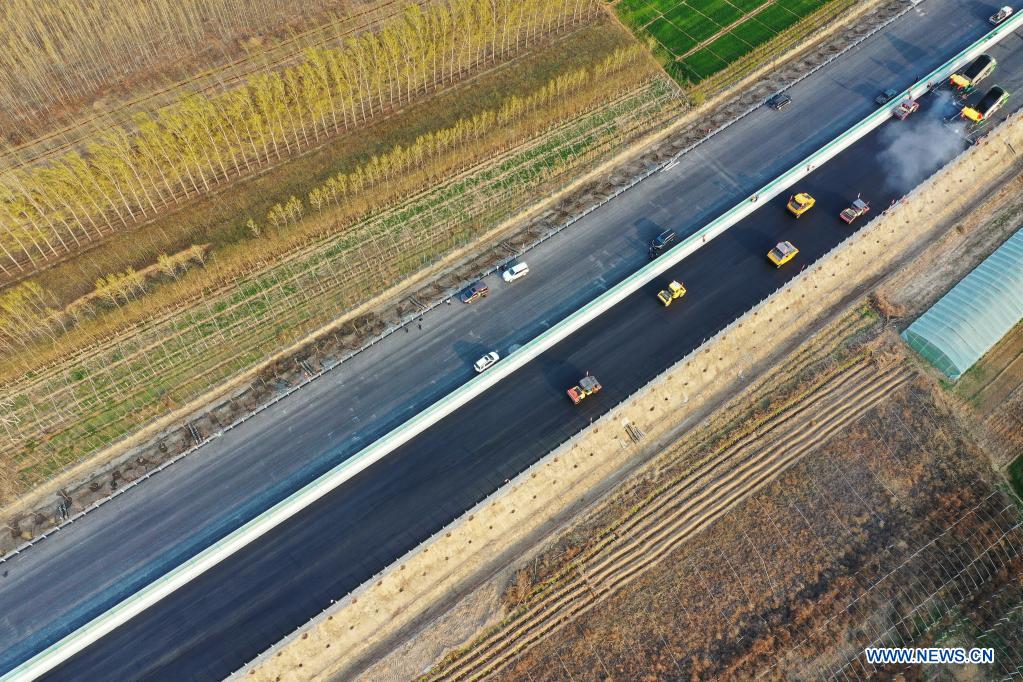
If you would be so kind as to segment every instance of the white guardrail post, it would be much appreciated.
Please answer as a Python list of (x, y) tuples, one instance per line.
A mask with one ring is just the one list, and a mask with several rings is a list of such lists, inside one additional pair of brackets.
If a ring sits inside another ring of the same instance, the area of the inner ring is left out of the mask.
[[(756, 210), (760, 206), (891, 118), (891, 104), (882, 107), (754, 193), (755, 201), (747, 199), (687, 238), (660, 258), (652, 262), (510, 355), (487, 372), (471, 380), (319, 478), (273, 506), (238, 529), (6, 674), (0, 680), (31, 680), (47, 672), (309, 506), (526, 364), (623, 300)], [(957, 68), (981, 54), (1023, 25), (1022, 12), (1017, 14), (893, 99), (895, 103), (906, 97), (917, 97), (939, 84)]]

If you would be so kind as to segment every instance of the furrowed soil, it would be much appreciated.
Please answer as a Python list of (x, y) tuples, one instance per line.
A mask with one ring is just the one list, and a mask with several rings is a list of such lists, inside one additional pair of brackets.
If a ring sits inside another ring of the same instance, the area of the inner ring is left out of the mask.
[[(896, 666), (874, 669), (861, 658), (866, 646), (995, 646), (998, 665), (989, 676), (1000, 677), (1023, 662), (1022, 632), (1011, 616), (1023, 597), (1023, 534), (1019, 509), (993, 485), (982, 454), (953, 414), (942, 407), (936, 383), (918, 375), (867, 404), (852, 390), (843, 404), (810, 411), (790, 427), (831, 419), (854, 405), (864, 406), (834, 438), (809, 450), (800, 462), (732, 510), (727, 518), (670, 552), (646, 554), (645, 561), (658, 563), (510, 663), (493, 678), (510, 680), (695, 678), (702, 679), (800, 679), (826, 677), (920, 676), (923, 669)], [(897, 350), (885, 358), (890, 371), (913, 373)], [(479, 679), (478, 675), (450, 672), (430, 679)], [(628, 576), (627, 554), (614, 558), (616, 572)], [(585, 563), (574, 567), (583, 577), (590, 577)], [(514, 606), (517, 585), (506, 596)]]

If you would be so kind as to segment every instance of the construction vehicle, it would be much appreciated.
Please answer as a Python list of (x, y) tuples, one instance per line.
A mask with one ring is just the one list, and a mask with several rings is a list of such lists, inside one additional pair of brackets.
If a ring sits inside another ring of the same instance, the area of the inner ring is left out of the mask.
[(840, 214), (841, 219), (848, 224), (852, 223), (859, 217), (869, 212), (869, 204), (863, 200), (858, 196), (849, 207), (842, 210)]
[(816, 201), (812, 196), (807, 193), (798, 193), (789, 198), (787, 205), (789, 211), (798, 218), (809, 210), (815, 205)]
[(987, 92), (975, 106), (967, 106), (962, 109), (961, 114), (962, 117), (979, 124), (990, 118), (996, 111), (1002, 107), (1009, 97), (1009, 92), (998, 86), (994, 86)]
[(977, 84), (992, 73), (997, 65), (997, 61), (989, 55), (984, 54), (979, 56), (963, 69), (956, 72), (950, 77), (950, 84), (961, 95), (971, 91), (975, 88)]
[(993, 25), (998, 25), (1010, 17), (1014, 11), (1011, 6), (1003, 6), (993, 15), (989, 16), (989, 22)]
[(662, 290), (658, 292), (657, 297), (665, 307), (669, 307), (672, 301), (680, 298), (686, 294), (686, 289), (682, 284), (676, 281), (670, 281), (666, 290)]
[(785, 241), (777, 244), (768, 254), (768, 259), (779, 268), (786, 263), (793, 259), (800, 251), (790, 242)]
[(567, 394), (574, 405), (578, 405), (585, 397), (598, 393), (602, 388), (601, 383), (593, 376), (588, 374), (579, 381), (577, 385), (567, 390)]
[(893, 111), (893, 116), (900, 120), (904, 120), (919, 109), (920, 105), (917, 101), (911, 99), (901, 102)]

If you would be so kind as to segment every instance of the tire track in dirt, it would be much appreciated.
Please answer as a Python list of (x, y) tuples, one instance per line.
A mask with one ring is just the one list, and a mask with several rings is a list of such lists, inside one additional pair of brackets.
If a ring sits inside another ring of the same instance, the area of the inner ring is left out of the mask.
[(534, 602), (494, 632), (422, 679), (437, 680), (478, 680), (492, 674), (553, 631), (597, 605), (690, 538), (798, 460), (911, 380), (914, 372), (900, 365), (886, 370), (865, 359), (835, 373), (796, 402), (761, 423), (751, 434), (728, 446), (648, 499), (621, 525), (613, 529), (607, 538), (534, 598)]

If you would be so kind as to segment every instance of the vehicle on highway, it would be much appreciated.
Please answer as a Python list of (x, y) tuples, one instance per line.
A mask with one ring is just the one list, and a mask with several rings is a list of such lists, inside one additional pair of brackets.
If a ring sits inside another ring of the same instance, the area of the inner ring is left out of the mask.
[(893, 116), (900, 120), (904, 120), (919, 109), (920, 105), (917, 101), (911, 99), (901, 102), (893, 111)]
[(662, 303), (667, 308), (673, 301), (682, 297), (686, 294), (686, 290), (683, 284), (682, 284), (677, 281), (672, 281), (668, 284), (667, 289), (658, 292), (657, 297)]
[(649, 257), (651, 260), (656, 258), (676, 243), (678, 238), (676, 233), (672, 230), (666, 230), (653, 239), (649, 247)]
[(477, 373), (481, 373), (496, 363), (500, 359), (499, 354), (495, 351), (491, 351), (478, 360), (474, 364), (474, 368)]
[(528, 265), (524, 262), (520, 262), (505, 270), (502, 274), (502, 279), (506, 282), (510, 283), (525, 276), (529, 273)]
[(864, 215), (869, 212), (869, 204), (863, 200), (858, 196), (849, 207), (842, 210), (840, 214), (841, 219), (848, 224), (853, 223), (859, 217)]
[(585, 397), (598, 393), (603, 387), (594, 376), (588, 374), (579, 381), (577, 385), (572, 387), (567, 390), (567, 394), (574, 405), (578, 405)]
[(790, 261), (800, 252), (791, 242), (784, 241), (779, 243), (772, 249), (768, 252), (768, 259), (778, 268)]
[(958, 95), (962, 95), (972, 90), (981, 80), (992, 74), (998, 62), (989, 55), (984, 54), (979, 56), (963, 69), (956, 72), (950, 77), (950, 85), (956, 90)]
[(898, 95), (898, 91), (891, 88), (885, 90), (875, 98), (875, 102), (879, 105), (883, 105), (889, 102)]
[(801, 217), (805, 213), (815, 205), (816, 201), (812, 196), (807, 193), (797, 193), (789, 198), (787, 205), (787, 209), (797, 218)]
[(489, 287), (484, 282), (479, 281), (466, 288), (460, 295), (460, 300), (464, 303), (468, 304), (480, 298), (486, 297), (489, 293)]
[(791, 103), (791, 97), (786, 94), (780, 93), (772, 96), (765, 102), (768, 106), (777, 111), (780, 111)]
[(989, 17), (989, 22), (994, 25), (997, 25), (1003, 22), (1011, 16), (1015, 10), (1010, 6), (1003, 6), (994, 14)]
[(976, 123), (982, 123), (993, 115), (996, 111), (1002, 107), (1009, 97), (1009, 92), (998, 86), (994, 86), (987, 92), (975, 106), (967, 106), (962, 109), (961, 116)]

